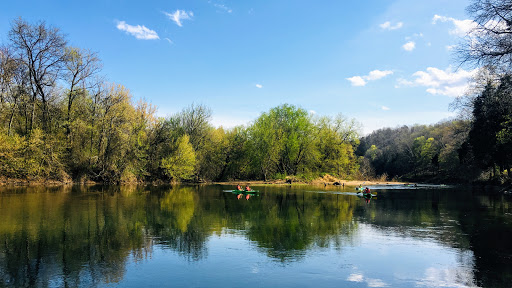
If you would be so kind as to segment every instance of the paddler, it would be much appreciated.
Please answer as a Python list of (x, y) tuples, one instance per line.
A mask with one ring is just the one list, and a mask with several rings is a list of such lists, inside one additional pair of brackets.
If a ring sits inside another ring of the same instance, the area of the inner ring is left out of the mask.
[(238, 184), (236, 190), (241, 191), (242, 191), (242, 186), (241, 188), (240, 184)]
[(365, 197), (364, 198), (366, 203), (370, 203), (370, 199), (372, 198), (371, 195), (370, 188), (366, 187), (365, 188), (363, 194), (363, 196), (367, 196)]
[(248, 184), (247, 184), (245, 188), (245, 191), (251, 191), (251, 189)]

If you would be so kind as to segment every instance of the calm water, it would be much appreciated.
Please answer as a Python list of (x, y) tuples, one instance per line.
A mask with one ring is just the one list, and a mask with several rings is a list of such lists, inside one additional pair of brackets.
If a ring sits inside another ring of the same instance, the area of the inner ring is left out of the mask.
[(353, 188), (318, 187), (310, 186), (254, 187), (262, 192), (248, 199), (226, 191), (232, 187), (214, 185), (210, 186), (151, 187), (120, 187), (0, 188), (0, 287), (258, 287), (512, 287), (512, 198), (471, 188), (421, 187), (413, 189), (381, 189), (373, 187), (378, 196), (369, 203), (355, 195)]

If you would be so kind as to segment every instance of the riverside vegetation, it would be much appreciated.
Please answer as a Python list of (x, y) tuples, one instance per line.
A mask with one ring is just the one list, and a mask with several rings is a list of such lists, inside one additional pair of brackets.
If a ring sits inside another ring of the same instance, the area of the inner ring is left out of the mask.
[[(263, 113), (248, 125), (226, 129), (211, 125), (211, 110), (203, 105), (192, 105), (167, 118), (155, 117), (156, 107), (143, 100), (134, 101), (128, 89), (122, 85), (108, 82), (101, 76), (101, 62), (96, 53), (86, 49), (70, 46), (62, 31), (43, 22), (29, 23), (20, 17), (12, 22), (7, 41), (0, 49), (0, 177), (10, 179), (116, 183), (151, 181), (217, 181), (241, 179), (258, 180), (284, 179), (291, 176), (307, 181), (328, 174), (344, 179), (390, 179), (451, 181), (456, 182), (489, 179), (501, 182), (509, 180), (512, 158), (512, 81), (506, 63), (491, 63), (483, 57), (477, 58), (484, 64), (472, 90), (453, 104), (460, 113), (459, 118), (428, 126), (421, 125), (382, 129), (360, 138), (359, 123), (340, 114), (335, 117), (320, 117), (292, 104), (283, 104)], [(474, 9), (476, 17), (483, 10)]]

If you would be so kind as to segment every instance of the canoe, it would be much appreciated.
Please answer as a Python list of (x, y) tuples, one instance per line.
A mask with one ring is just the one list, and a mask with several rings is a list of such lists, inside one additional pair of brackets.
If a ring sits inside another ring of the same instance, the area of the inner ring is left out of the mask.
[(357, 196), (367, 199), (371, 199), (376, 197), (378, 196), (370, 193), (357, 193)]
[(233, 190), (230, 192), (235, 193), (241, 193), (246, 194), (257, 193), (260, 191), (258, 190), (253, 190), (249, 191), (241, 190)]

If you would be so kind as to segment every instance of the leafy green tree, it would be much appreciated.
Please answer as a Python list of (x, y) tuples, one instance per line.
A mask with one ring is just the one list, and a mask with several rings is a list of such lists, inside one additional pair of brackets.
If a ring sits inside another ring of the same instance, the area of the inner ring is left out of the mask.
[(210, 131), (212, 130), (212, 126), (209, 122), (211, 118), (211, 109), (203, 105), (197, 105), (193, 104), (167, 119), (167, 125), (171, 133), (170, 137), (175, 140), (184, 135), (188, 135), (196, 156), (195, 178), (198, 180), (202, 175), (198, 174), (207, 163), (205, 151), (206, 153), (205, 144), (209, 141)]
[(272, 175), (277, 172), (279, 162), (280, 152), (282, 149), (283, 143), (283, 139), (281, 127), (277, 127), (277, 123), (273, 123), (272, 119), (269, 114), (263, 113), (254, 123), (249, 129), (247, 142), (248, 146), (248, 151), (252, 167), (256, 170), (254, 175), (258, 178), (262, 175), (265, 181)]
[(189, 140), (189, 136), (185, 134), (178, 139), (176, 144), (176, 148), (169, 157), (163, 158), (161, 162), (161, 165), (167, 175), (174, 181), (187, 180), (191, 179), (194, 175), (196, 163), (196, 158), (194, 150)]
[(425, 136), (421, 136), (414, 139), (413, 144), (413, 149), (415, 157), (416, 165), (417, 169), (427, 169), (432, 162), (433, 157), (436, 153), (434, 145), (434, 138), (430, 137), (425, 139)]
[(317, 143), (318, 147), (319, 171), (330, 173), (346, 178), (354, 174), (358, 169), (358, 162), (353, 149), (359, 144), (357, 123), (353, 120), (348, 120), (340, 114), (336, 118), (324, 117), (320, 118), (316, 125), (318, 128), (318, 139)]
[(228, 150), (228, 139), (226, 133), (222, 127), (220, 127), (215, 129), (211, 128), (209, 135), (207, 136), (203, 150), (203, 162), (200, 167), (199, 175), (204, 179), (211, 180), (220, 180), (224, 168), (227, 164)]
[(474, 100), (473, 117), (474, 118), (468, 140), (478, 166), (484, 169), (490, 168), (494, 169), (494, 165), (499, 165), (501, 169), (508, 168), (512, 165), (508, 143), (510, 138), (507, 132), (507, 124), (512, 114), (512, 77), (507, 75), (501, 79), (500, 85), (496, 88), (489, 84), (483, 92)]
[(253, 124), (249, 129), (249, 143), (251, 146), (251, 158), (255, 166), (261, 168), (261, 174), (266, 179), (271, 175), (277, 172), (287, 175), (295, 175), (299, 172), (304, 172), (308, 167), (308, 162), (314, 158), (315, 145), (315, 127), (307, 111), (292, 105), (286, 104), (273, 108), (267, 113), (263, 113)]

